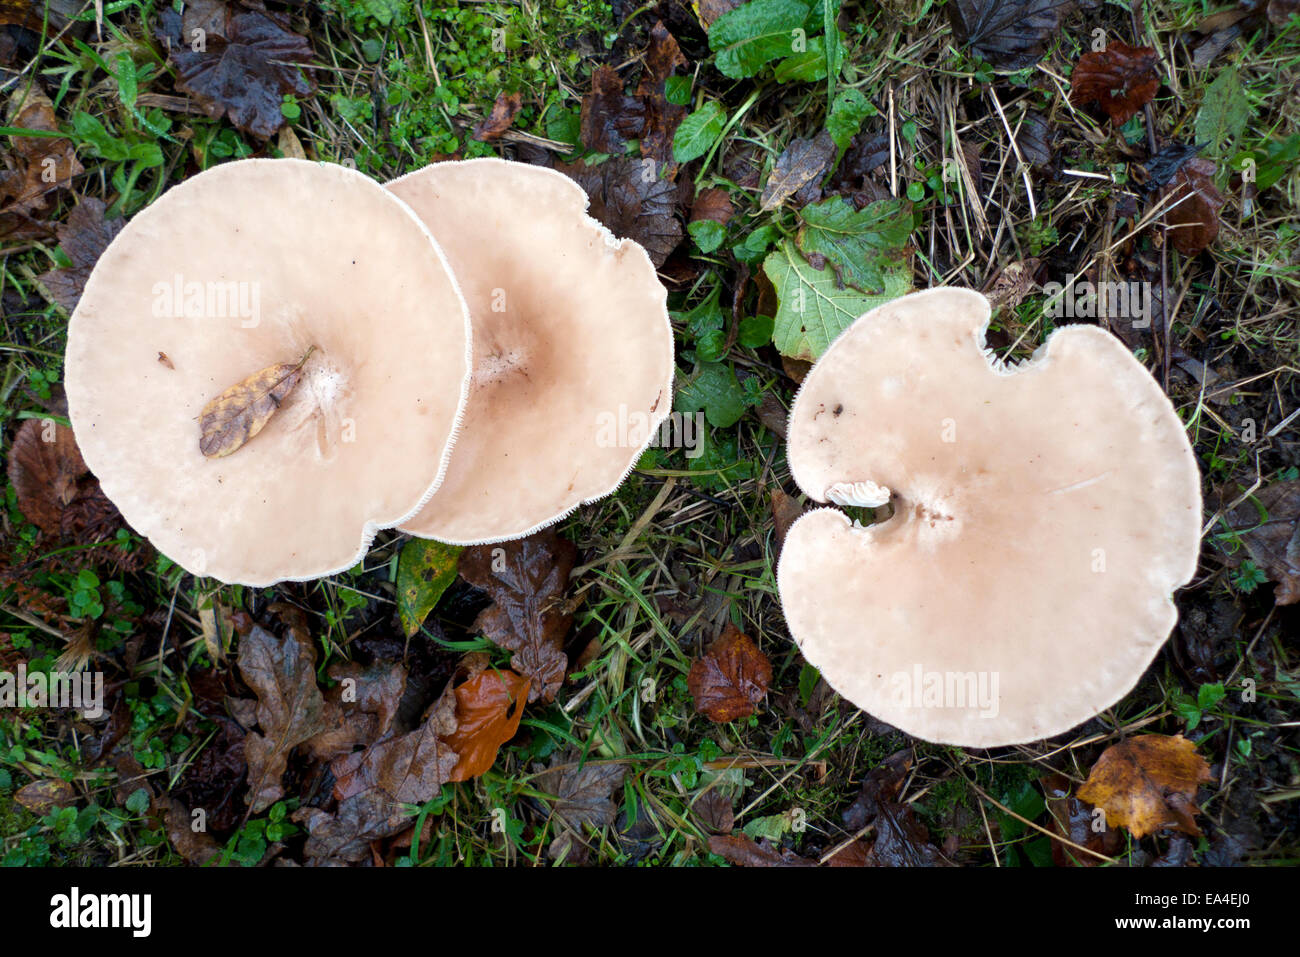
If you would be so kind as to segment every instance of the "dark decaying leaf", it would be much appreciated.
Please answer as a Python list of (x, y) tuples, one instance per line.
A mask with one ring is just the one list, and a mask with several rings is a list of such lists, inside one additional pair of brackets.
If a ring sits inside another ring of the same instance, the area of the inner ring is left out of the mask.
[(217, 713), (212, 718), (219, 730), (190, 762), (181, 778), (169, 794), (191, 808), (201, 807), (205, 812), (208, 829), (225, 832), (238, 824), (246, 809), (238, 797), (246, 778), (245, 733), (238, 723)]
[(339, 683), (325, 692), (325, 707), (321, 723), (325, 729), (305, 743), (314, 758), (327, 761), (349, 754), (359, 745), (368, 745), (390, 730), (406, 687), (406, 669), (397, 662), (377, 661), (367, 667), (355, 662), (336, 663), (329, 668), (329, 676)]
[(616, 806), (611, 796), (622, 784), (627, 770), (624, 765), (587, 762), (580, 765), (580, 754), (575, 751), (558, 756), (554, 767), (538, 775), (534, 780), (537, 789), (553, 798), (552, 805), (554, 816), (567, 826), (579, 832), (586, 826), (597, 829), (608, 826), (615, 820)]
[(710, 646), (705, 655), (693, 663), (688, 676), (688, 688), (694, 699), (696, 709), (711, 721), (722, 723), (733, 721), (753, 714), (767, 692), (772, 676), (771, 664), (751, 639), (728, 622), (719, 638)]
[(187, 4), (183, 16), (168, 8), (163, 11), (157, 36), (167, 49), (178, 74), (177, 88), (191, 95), (211, 118), (225, 117), (240, 130), (265, 140), (273, 135), (287, 122), (281, 110), (284, 95), (306, 96), (314, 90), (298, 65), (310, 63), (314, 55), (309, 40), (289, 30), (287, 19), (263, 8), (253, 9), (219, 0), (198, 0)]
[(858, 796), (842, 817), (851, 830), (860, 830), (869, 824), (873, 825), (875, 838), (863, 859), (864, 866), (943, 866), (949, 864), (937, 847), (930, 843), (928, 830), (917, 818), (910, 806), (898, 800), (912, 764), (911, 751), (905, 750), (894, 753), (867, 775)]
[(248, 733), (245, 743), (245, 754), (248, 766), (249, 800), (253, 813), (261, 812), (284, 796), (282, 781), (290, 750), (325, 730), (325, 703), (315, 679), (316, 652), (308, 634), (291, 627), (282, 640), (256, 624), (240, 641), (238, 665), (242, 678), (257, 695), (256, 720), (261, 732)]
[(1253, 561), (1275, 584), (1275, 604), (1288, 605), (1300, 602), (1300, 479), (1272, 483), (1257, 491), (1251, 499), (1234, 509), (1229, 518), (1230, 527), (1238, 532)]
[(47, 271), (38, 277), (56, 301), (70, 314), (75, 310), (87, 279), (100, 256), (124, 225), (122, 218), (105, 219), (106, 206), (100, 199), (85, 197), (78, 202), (65, 223), (56, 228), (61, 248), (73, 265)]
[(1070, 102), (1076, 105), (1097, 103), (1116, 125), (1122, 125), (1153, 99), (1160, 85), (1157, 69), (1158, 60), (1155, 50), (1149, 47), (1131, 47), (1118, 40), (1111, 40), (1104, 50), (1084, 52), (1076, 65), (1071, 79)]
[(167, 795), (154, 801), (163, 814), (163, 823), (169, 840), (177, 852), (190, 864), (202, 867), (222, 853), (221, 848), (208, 831), (207, 827), (215, 827), (210, 814), (204, 822), (204, 828), (195, 830), (195, 821), (190, 808), (175, 798)]
[(691, 222), (697, 222), (706, 220), (716, 222), (725, 226), (734, 216), (735, 210), (727, 190), (715, 187), (701, 190), (695, 197), (691, 210)]
[(499, 92), (496, 98), (490, 114), (478, 123), (472, 131), (473, 139), (485, 142), (494, 142), (500, 139), (503, 134), (509, 130), (522, 107), (522, 95), (517, 92), (513, 93)]
[(1078, 798), (1105, 810), (1108, 827), (1126, 827), (1138, 839), (1163, 828), (1174, 828), (1198, 837), (1201, 832), (1194, 818), (1199, 811), (1194, 802), (1199, 785), (1212, 780), (1209, 766), (1196, 751), (1194, 743), (1181, 736), (1146, 734), (1130, 738), (1106, 749), (1093, 767), (1086, 782), (1077, 792)]
[(375, 788), (380, 789), (396, 803), (420, 804), (430, 800), (450, 778), (457, 763), (457, 754), (445, 739), (457, 730), (454, 695), (443, 693), (428, 710), (416, 730), (403, 733), (392, 730), (365, 749), (336, 759), (331, 766), (336, 779), (334, 793), (341, 802)]
[(761, 211), (770, 211), (801, 190), (811, 185), (815, 187), (825, 174), (835, 157), (837, 150), (830, 134), (823, 130), (811, 139), (794, 139), (779, 157), (763, 190), (761, 201)]
[(1054, 141), (1055, 131), (1046, 117), (1036, 111), (1028, 111), (1016, 134), (1016, 143), (1026, 162), (1037, 169), (1047, 169), (1053, 167), (1056, 156)]
[(43, 816), (55, 809), (69, 806), (76, 802), (77, 792), (70, 783), (56, 778), (48, 778), (33, 781), (20, 787), (13, 795), (14, 800), (22, 807), (38, 816)]
[(341, 801), (334, 815), (313, 807), (301, 808), (293, 814), (293, 820), (305, 824), (309, 835), (304, 847), (304, 857), (325, 864), (360, 861), (369, 856), (371, 841), (391, 836), (410, 824), (410, 819), (382, 788), (373, 788)]
[(624, 152), (625, 140), (639, 138), (645, 126), (645, 105), (641, 98), (625, 95), (621, 77), (612, 67), (601, 65), (592, 72), (592, 91), (582, 98), (580, 118), (580, 139), (583, 145), (594, 152), (620, 154)]
[[(19, 427), (9, 451), (7, 475), (14, 487), (19, 509), (27, 519), (48, 535), (82, 544), (94, 544), (114, 535), (121, 526), (120, 514), (104, 493), (84, 462), (71, 429), (52, 420), (28, 419)], [(115, 553), (115, 557), (131, 565), (130, 555)]]
[(1164, 217), (1170, 242), (1182, 255), (1195, 256), (1217, 239), (1220, 225), (1219, 212), (1225, 201), (1214, 185), (1215, 163), (1198, 157), (1188, 160), (1178, 171), (1164, 192), (1166, 197), (1172, 195)]
[(500, 747), (513, 738), (518, 728), (527, 696), (529, 680), (510, 671), (482, 670), (454, 688), (457, 727), (445, 740), (457, 754), (458, 760), (449, 778), (450, 782), (461, 782), (483, 774), (493, 766)]
[(80, 5), (74, 0), (4, 0), (0, 0), (0, 26), (12, 25), (19, 26), (38, 34), (43, 30), (61, 31), (73, 16), (80, 12)]
[(260, 432), (279, 409), (281, 403), (298, 384), (303, 366), (311, 353), (311, 349), (296, 363), (278, 363), (260, 370), (225, 390), (205, 405), (200, 416), (200, 451), (207, 457), (224, 457), (237, 451)]
[(1010, 70), (1021, 70), (1034, 65), (1045, 53), (1049, 43), (1059, 30), (1063, 16), (1075, 6), (1075, 0), (949, 0), (947, 7), (954, 34), (962, 42), (971, 46), (993, 65)]
[(460, 573), (467, 582), (486, 591), (495, 603), (480, 614), (474, 627), (493, 643), (514, 653), (511, 664), (516, 672), (530, 679), (529, 701), (551, 701), (562, 684), (569, 663), (563, 647), (573, 616), (563, 597), (576, 557), (576, 547), (551, 527), (521, 540), (468, 548), (461, 556)]
[(757, 841), (744, 834), (711, 835), (708, 843), (710, 852), (723, 858), (735, 866), (754, 867), (815, 867), (817, 862), (800, 856), (788, 849), (782, 850), (765, 839)]
[(1200, 145), (1172, 143), (1162, 148), (1143, 165), (1148, 178), (1142, 185), (1145, 190), (1159, 189), (1167, 185), (1189, 160), (1196, 156), (1200, 149)]
[(584, 163), (556, 163), (554, 168), (572, 178), (584, 189), (590, 200), (589, 213), (617, 236), (632, 239), (645, 248), (655, 266), (661, 266), (683, 238), (683, 230), (677, 216), (679, 190), (674, 182), (659, 176), (654, 164), (646, 164), (633, 158), (618, 157), (590, 167)]
[[(1117, 829), (1108, 828), (1098, 831), (1094, 829), (1093, 808), (1071, 794), (1071, 783), (1062, 775), (1053, 773), (1042, 780), (1049, 816), (1048, 826), (1052, 831), (1074, 843), (1106, 856), (1111, 856), (1120, 850), (1121, 836)], [(1092, 867), (1104, 862), (1098, 858), (1078, 851), (1058, 841), (1051, 841), (1052, 861), (1059, 867), (1083, 866)]]

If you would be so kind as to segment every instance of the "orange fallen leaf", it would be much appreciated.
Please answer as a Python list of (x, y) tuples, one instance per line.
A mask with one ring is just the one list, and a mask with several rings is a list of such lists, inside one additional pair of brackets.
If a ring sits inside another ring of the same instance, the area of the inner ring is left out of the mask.
[(448, 782), (462, 782), (481, 775), (492, 767), (500, 747), (514, 737), (519, 725), (527, 698), (530, 680), (511, 671), (483, 670), (455, 688), (457, 728), (443, 740), (459, 755), (456, 765)]
[(688, 688), (694, 699), (697, 710), (714, 723), (725, 723), (752, 715), (766, 693), (772, 678), (771, 663), (750, 638), (728, 623), (719, 639), (712, 644), (704, 656), (694, 662), (688, 676)]
[(1107, 749), (1092, 768), (1088, 779), (1078, 792), (1079, 799), (1105, 809), (1108, 826), (1123, 826), (1139, 838), (1160, 829), (1172, 827), (1198, 837), (1202, 834), (1194, 819), (1198, 809), (1194, 802), (1198, 786), (1213, 779), (1208, 764), (1195, 750), (1195, 745), (1184, 737), (1149, 734), (1131, 738)]

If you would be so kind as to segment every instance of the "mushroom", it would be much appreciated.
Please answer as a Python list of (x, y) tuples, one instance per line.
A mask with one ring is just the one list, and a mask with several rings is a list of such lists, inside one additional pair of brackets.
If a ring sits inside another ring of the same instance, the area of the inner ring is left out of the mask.
[(1183, 425), (1157, 383), (1116, 338), (1096, 326), (1072, 325), (1056, 330), (1030, 360), (1015, 366), (999, 363), (983, 345), (991, 307), (974, 291), (942, 288), (896, 299), (859, 317), (814, 365), (795, 400), (788, 428), (788, 459), (795, 482), (815, 501), (870, 506), (891, 502), (894, 516), (866, 527), (835, 508), (812, 509), (790, 527), (779, 558), (778, 586), (787, 626), (805, 657), (841, 695), (874, 716), (924, 740), (972, 748), (1026, 743), (1066, 731), (1114, 704), (1134, 686), (1168, 636), (1178, 616), (1170, 594), (1196, 572), (1201, 518), (1199, 474)]
[(442, 487), (416, 517), (401, 524), (402, 531), (455, 544), (479, 544), (523, 537), (616, 490), (670, 413), (674, 366), (673, 338), (664, 289), (646, 252), (632, 240), (619, 240), (586, 213), (587, 195), (574, 181), (553, 170), (491, 158), (432, 164), (387, 185), (439, 236), (468, 301), (474, 329), (475, 367), (464, 427)]
[[(255, 586), (334, 574), (360, 561), (376, 531), (408, 519), (438, 487), (463, 410), (469, 382), (471, 330), (466, 305), (436, 243), (416, 215), (382, 186), (348, 168), (305, 161), (251, 159), (217, 166), (174, 187), (132, 219), (99, 260), (69, 325), (65, 378), (71, 422), (85, 460), (128, 523), (170, 558), (194, 574)], [(200, 416), (209, 402), (262, 369), (304, 359), (294, 388), (277, 403), (265, 427), (231, 455), (211, 459), (200, 450)]]

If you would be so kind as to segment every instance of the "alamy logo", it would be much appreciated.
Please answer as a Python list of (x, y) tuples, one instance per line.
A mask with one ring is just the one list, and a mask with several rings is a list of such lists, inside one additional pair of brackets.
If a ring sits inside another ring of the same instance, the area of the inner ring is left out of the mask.
[(16, 672), (0, 671), (0, 708), (68, 708), (77, 710), (91, 720), (103, 715), (103, 674), (99, 672), (28, 672), (25, 664), (20, 663)]
[(236, 318), (240, 320), (241, 327), (252, 328), (260, 323), (260, 283), (244, 281), (188, 281), (180, 274), (176, 274), (170, 282), (160, 281), (152, 287), (152, 314), (159, 318), (217, 319)]
[(920, 664), (915, 664), (911, 670), (895, 672), (890, 679), (890, 701), (901, 708), (944, 709), (979, 709), (979, 717), (988, 718), (996, 717), (999, 711), (999, 672), (954, 672), (924, 671)]
[(73, 886), (68, 894), (56, 894), (51, 899), (50, 927), (58, 929), (97, 928), (128, 928), (136, 938), (149, 937), (151, 930), (151, 894), (82, 894), (77, 886)]
[(1142, 281), (1126, 282), (1122, 281), (1093, 283), (1087, 280), (1081, 280), (1073, 273), (1067, 275), (1065, 284), (1050, 282), (1043, 285), (1043, 292), (1048, 298), (1044, 313), (1053, 318), (1090, 318), (1129, 319), (1134, 329), (1149, 328), (1151, 320), (1151, 283)]

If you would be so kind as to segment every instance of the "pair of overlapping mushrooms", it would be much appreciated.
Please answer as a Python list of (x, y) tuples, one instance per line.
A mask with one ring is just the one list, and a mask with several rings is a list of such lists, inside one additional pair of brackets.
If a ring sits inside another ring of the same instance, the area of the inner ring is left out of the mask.
[[(383, 186), (342, 167), (291, 160), (245, 160), (214, 168), (176, 187), (132, 220), (103, 255), (70, 322), (65, 374), (71, 421), (86, 462), (132, 526), (190, 572), (253, 585), (326, 576), (357, 563), (381, 527), (465, 545), (520, 538), (617, 489), (673, 406), (674, 350), (665, 292), (645, 251), (587, 217), (585, 193), (568, 178), (549, 170), (493, 159), (438, 163)], [(1092, 326), (1059, 330), (1030, 362), (1008, 370), (983, 351), (989, 303), (969, 290), (939, 289), (899, 299), (858, 319), (811, 370), (790, 414), (788, 458), (793, 476), (809, 498), (842, 506), (893, 506), (891, 519), (864, 527), (835, 508), (811, 510), (788, 530), (777, 579), (787, 624), (805, 656), (848, 700), (920, 738), (975, 747), (1020, 743), (1063, 732), (1113, 704), (1135, 684), (1177, 619), (1170, 593), (1194, 574), (1199, 541), (1199, 476), (1187, 438), (1166, 396), (1119, 340)], [(230, 389), (278, 366), (265, 389)], [(211, 442), (214, 400), (228, 429)], [(265, 414), (240, 418), (251, 395)]]

